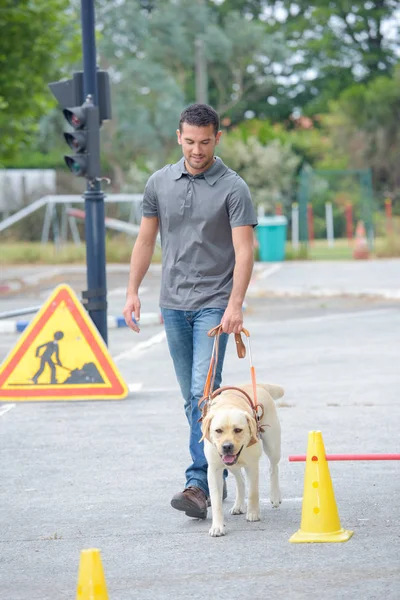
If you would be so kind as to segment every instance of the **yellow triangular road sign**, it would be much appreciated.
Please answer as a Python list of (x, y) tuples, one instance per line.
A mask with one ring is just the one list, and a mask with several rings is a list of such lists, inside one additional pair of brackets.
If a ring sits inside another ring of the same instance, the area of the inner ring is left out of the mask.
[(128, 389), (120, 375), (104, 342), (97, 329), (72, 289), (64, 284), (57, 287), (29, 325), (24, 331), (17, 343), (0, 368), (0, 401), (45, 400), (121, 399), (127, 397)]

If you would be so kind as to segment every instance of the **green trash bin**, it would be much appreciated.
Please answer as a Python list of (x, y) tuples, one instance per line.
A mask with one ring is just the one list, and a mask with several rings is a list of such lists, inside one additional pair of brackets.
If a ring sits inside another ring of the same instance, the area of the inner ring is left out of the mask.
[(286, 216), (278, 215), (276, 216), (272, 216), (260, 217), (258, 220), (258, 225), (256, 228), (256, 235), (259, 245), (259, 260), (263, 262), (273, 262), (285, 260), (285, 248), (287, 232), (287, 221)]

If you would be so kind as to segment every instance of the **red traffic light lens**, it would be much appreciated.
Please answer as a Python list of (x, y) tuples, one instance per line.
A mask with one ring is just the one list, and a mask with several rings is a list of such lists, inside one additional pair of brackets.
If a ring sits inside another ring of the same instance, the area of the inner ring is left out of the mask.
[(72, 108), (65, 108), (63, 111), (64, 116), (70, 125), (76, 130), (80, 130), (84, 128), (86, 122), (85, 111), (84, 107), (74, 107)]
[(72, 114), (71, 121), (71, 125), (76, 128), (77, 128), (81, 125), (81, 121), (80, 120), (77, 116), (76, 114)]

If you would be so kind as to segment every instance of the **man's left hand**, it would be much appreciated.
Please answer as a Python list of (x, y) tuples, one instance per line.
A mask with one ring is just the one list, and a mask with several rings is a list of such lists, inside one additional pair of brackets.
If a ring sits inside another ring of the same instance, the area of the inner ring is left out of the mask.
[(240, 333), (242, 329), (243, 325), (243, 313), (242, 306), (238, 307), (233, 307), (228, 305), (222, 318), (221, 323), (223, 332), (228, 334), (235, 333)]

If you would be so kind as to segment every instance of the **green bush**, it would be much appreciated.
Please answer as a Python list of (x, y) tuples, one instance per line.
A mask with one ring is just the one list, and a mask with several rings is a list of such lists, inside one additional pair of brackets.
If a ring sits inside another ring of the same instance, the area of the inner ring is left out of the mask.
[(11, 160), (6, 160), (2, 161), (2, 165), (4, 168), (27, 169), (67, 169), (63, 158), (64, 150), (68, 150), (68, 147), (66, 149), (49, 153), (43, 153), (37, 150), (32, 150), (21, 152)]

